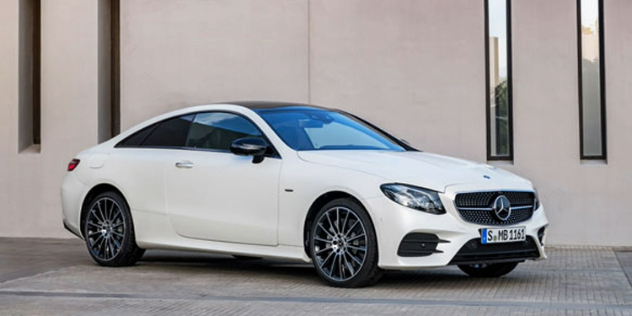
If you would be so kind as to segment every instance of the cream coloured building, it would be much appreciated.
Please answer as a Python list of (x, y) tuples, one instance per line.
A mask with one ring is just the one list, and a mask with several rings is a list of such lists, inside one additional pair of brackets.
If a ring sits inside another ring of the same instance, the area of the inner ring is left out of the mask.
[[(588, 92), (580, 82), (578, 6), (582, 0), (511, 0), (509, 12), (509, 50), (491, 51), (486, 35), (493, 17), (487, 7), (498, 0), (29, 0), (0, 0), (0, 199), (0, 236), (23, 237), (72, 237), (62, 227), (59, 188), (68, 163), (76, 153), (157, 114), (191, 105), (234, 100), (270, 100), (309, 103), (349, 110), (393, 132), (420, 149), (494, 164), (528, 178), (536, 184), (550, 220), (549, 244), (632, 246), (632, 212), (628, 198), (632, 195), (632, 29), (632, 0), (603, 0), (601, 55), (604, 62), (595, 80), (602, 82), (603, 107), (592, 108), (605, 117), (591, 123), (593, 112), (580, 110)], [(505, 77), (510, 76), (510, 157), (497, 158), (488, 148), (496, 136), (495, 119), (488, 119), (489, 79), (500, 80), (502, 65), (486, 63), (490, 55), (509, 54)], [(602, 151), (597, 155), (586, 153), (580, 143), (602, 127), (605, 132), (593, 138), (606, 146), (584, 145)], [(600, 41), (584, 42), (592, 52)], [(590, 74), (584, 71), (583, 82), (588, 82)]]

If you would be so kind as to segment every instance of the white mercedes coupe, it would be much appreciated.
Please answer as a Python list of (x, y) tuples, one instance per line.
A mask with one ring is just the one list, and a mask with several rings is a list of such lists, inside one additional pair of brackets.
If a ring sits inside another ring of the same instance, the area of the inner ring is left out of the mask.
[(321, 278), (330, 285), (342, 287), (360, 287), (375, 283), (386, 270), (417, 269), (455, 265), (472, 277), (499, 277), (511, 272), (520, 261), (545, 259), (544, 245), (548, 222), (536, 191), (529, 181), (493, 166), (422, 152), (365, 120), (343, 111), (308, 105), (272, 102), (232, 102), (186, 108), (162, 115), (135, 126), (110, 140), (79, 153), (69, 164), (61, 189), (64, 227), (85, 241), (89, 253), (98, 264), (105, 266), (128, 266), (139, 260), (146, 249), (169, 249), (214, 252), (242, 257), (276, 258), (312, 262)]

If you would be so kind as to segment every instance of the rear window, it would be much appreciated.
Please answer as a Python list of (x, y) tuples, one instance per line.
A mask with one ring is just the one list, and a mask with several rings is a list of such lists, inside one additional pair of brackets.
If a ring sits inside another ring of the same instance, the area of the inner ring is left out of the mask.
[(185, 147), (187, 135), (190, 126), (195, 115), (191, 114), (170, 119), (157, 123), (151, 125), (129, 136), (117, 144), (115, 147)]
[(140, 147), (143, 142), (147, 137), (150, 133), (151, 134), (158, 124), (154, 124), (141, 130), (133, 134), (117, 144), (116, 147)]
[(145, 140), (142, 145), (144, 147), (184, 147), (186, 143), (187, 135), (192, 121), (195, 115), (187, 115), (162, 121)]

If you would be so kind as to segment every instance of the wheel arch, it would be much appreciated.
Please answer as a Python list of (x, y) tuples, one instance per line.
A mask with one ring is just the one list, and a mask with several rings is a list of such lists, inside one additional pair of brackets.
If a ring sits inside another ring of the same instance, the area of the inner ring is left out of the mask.
[(361, 206), (366, 210), (372, 225), (375, 227), (375, 223), (374, 223), (370, 213), (365, 205), (357, 198), (353, 195), (347, 192), (339, 190), (334, 190), (336, 191), (331, 191), (321, 194), (311, 205), (307, 213), (304, 223), (303, 234), (304, 243), (304, 248), (305, 252), (310, 259), (312, 257), (311, 252), (309, 247), (309, 243), (312, 223), (320, 209), (328, 203), (336, 199), (343, 198), (347, 198), (351, 199)]
[(95, 197), (102, 193), (110, 191), (115, 192), (123, 197), (123, 198), (129, 210), (129, 205), (122, 191), (112, 184), (110, 183), (101, 183), (92, 187), (85, 196), (82, 202), (81, 207), (79, 227), (81, 237), (85, 239), (84, 232), (84, 227), (87, 214), (90, 204)]

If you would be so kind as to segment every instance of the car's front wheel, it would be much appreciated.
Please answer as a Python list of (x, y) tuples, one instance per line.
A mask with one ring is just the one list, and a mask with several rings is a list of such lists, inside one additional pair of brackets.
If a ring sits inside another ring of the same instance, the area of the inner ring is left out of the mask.
[(346, 198), (340, 198), (332, 201), (323, 206), (316, 216), (311, 228), (310, 241), (310, 248), (314, 264), (319, 276), (329, 284), (334, 286), (351, 288), (365, 286), (375, 283), (382, 274), (382, 270), (377, 266), (378, 258), (377, 240), (374, 228), (369, 216), (365, 209), (354, 200)]
[(120, 194), (111, 191), (102, 193), (95, 197), (91, 202), (84, 221), (84, 236), (87, 247), (91, 256), (99, 265), (108, 266), (127, 266), (132, 265), (142, 257), (144, 250), (138, 247), (135, 240), (135, 235), (130, 211), (124, 199)]
[(474, 277), (489, 278), (493, 278), (503, 276), (509, 273), (515, 269), (519, 262), (509, 262), (507, 263), (498, 263), (484, 264), (462, 265), (458, 266), (461, 270), (470, 276)]

